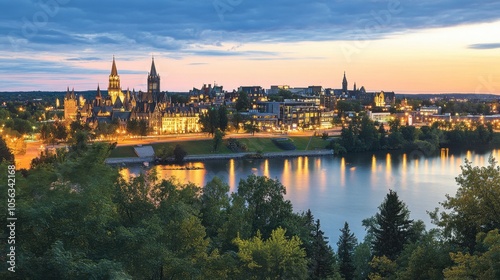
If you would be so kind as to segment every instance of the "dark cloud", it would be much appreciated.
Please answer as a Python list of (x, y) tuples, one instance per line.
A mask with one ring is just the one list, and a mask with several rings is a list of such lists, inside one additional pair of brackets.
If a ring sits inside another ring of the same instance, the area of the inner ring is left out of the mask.
[(8, 11), (0, 23), (0, 32), (14, 37), (27, 39), (30, 43), (63, 44), (82, 46), (101, 44), (127, 44), (133, 47), (148, 47), (167, 50), (179, 50), (194, 42), (206, 44), (215, 44), (229, 40), (236, 40), (241, 42), (343, 40), (352, 38), (357, 32), (367, 31), (372, 38), (380, 38), (393, 32), (422, 28), (451, 26), (459, 24), (491, 21), (499, 19), (500, 2), (495, 0), (476, 1), (430, 0), (415, 1), (379, 0), (366, 1), (358, 0), (345, 1), (325, 0), (308, 1), (298, 0), (255, 1), (202, 0), (182, 1), (177, 0), (123, 1), (118, 2), (97, 0), (79, 1), (62, 0), (34, 1), (22, 0), (14, 2), (4, 1), (1, 6)]
[(481, 43), (477, 44), (473, 44), (468, 46), (468, 48), (473, 49), (496, 49), (500, 48), (500, 43)]
[[(171, 59), (181, 59), (187, 56), (239, 57), (243, 59), (266, 60), (281, 60), (292, 59), (290, 54), (282, 53), (241, 51), (239, 47), (252, 43), (270, 43), (339, 40), (380, 39), (392, 34), (427, 28), (444, 27), (473, 23), (492, 22), (500, 19), (500, 1), (496, 0), (404, 0), (276, 0), (272, 1), (254, 0), (160, 0), (134, 1), (130, 0), (114, 1), (90, 0), (83, 1), (69, 0), (17, 0), (0, 2), (0, 9), (3, 13), (0, 23), (0, 58), (17, 55), (27, 57), (35, 53), (64, 54), (71, 58), (61, 58), (61, 62), (51, 64), (41, 61), (28, 61), (16, 60), (0, 66), (0, 73), (14, 72), (37, 73), (65, 73), (70, 66), (73, 72), (100, 74), (98, 69), (79, 69), (70, 63), (77, 61), (107, 59), (113, 54), (121, 55), (121, 60), (133, 59), (153, 53), (161, 53)], [(498, 44), (475, 44), (468, 47), (475, 49), (485, 49), (498, 48)], [(78, 56), (85, 51), (89, 56)]]

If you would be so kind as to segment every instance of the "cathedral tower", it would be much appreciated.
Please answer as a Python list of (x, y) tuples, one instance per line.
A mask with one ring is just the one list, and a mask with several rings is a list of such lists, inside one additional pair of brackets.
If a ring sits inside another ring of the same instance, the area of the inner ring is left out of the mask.
[(68, 86), (67, 91), (67, 92), (64, 99), (64, 117), (67, 124), (71, 123), (71, 122), (76, 120), (76, 117), (78, 109), (77, 104), (77, 100), (74, 92), (74, 88), (70, 93), (69, 87)]
[(148, 75), (148, 96), (152, 96), (152, 97), (154, 101), (158, 101), (158, 98), (160, 94), (160, 77), (157, 73), (154, 61), (154, 56), (152, 59), (151, 69)]
[(347, 94), (348, 92), (348, 83), (347, 81), (345, 72), (344, 71), (344, 75), (342, 83), (342, 92), (343, 94)]
[(118, 97), (119, 98), (123, 101), (123, 92), (121, 91), (120, 82), (120, 78), (117, 72), (117, 69), (114, 56), (113, 57), (112, 68), (109, 77), (108, 95), (111, 97), (111, 101), (113, 105)]

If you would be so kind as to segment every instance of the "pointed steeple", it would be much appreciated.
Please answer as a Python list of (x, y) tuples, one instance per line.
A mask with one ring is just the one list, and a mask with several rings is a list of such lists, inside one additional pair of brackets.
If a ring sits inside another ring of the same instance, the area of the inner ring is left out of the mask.
[(160, 77), (157, 72), (156, 69), (154, 61), (154, 57), (152, 57), (151, 71), (150, 72), (148, 76), (147, 81), (148, 87), (146, 96), (140, 97), (141, 101), (145, 101), (150, 102), (157, 101), (158, 97), (158, 95), (160, 92)]
[(154, 61), (154, 57), (152, 57), (152, 62), (151, 67), (150, 76), (157, 76), (157, 74), (155, 65)]
[(346, 74), (344, 70), (344, 74), (342, 84), (342, 90), (343, 94), (347, 94), (348, 88), (348, 83), (346, 78)]
[(113, 54), (113, 59), (111, 73), (110, 75), (114, 76), (118, 76), (117, 69), (115, 61), (115, 58)]
[(97, 98), (101, 99), (102, 97), (101, 91), (100, 90), (100, 86), (98, 82), (97, 92), (96, 94), (96, 98)]
[(115, 58), (113, 55), (113, 59), (111, 73), (109, 76), (108, 96), (110, 96), (111, 100), (111, 102), (113, 105), (117, 98), (119, 98), (123, 99), (123, 94), (121, 90), (120, 83), (120, 78), (117, 72), (116, 61), (115, 63)]

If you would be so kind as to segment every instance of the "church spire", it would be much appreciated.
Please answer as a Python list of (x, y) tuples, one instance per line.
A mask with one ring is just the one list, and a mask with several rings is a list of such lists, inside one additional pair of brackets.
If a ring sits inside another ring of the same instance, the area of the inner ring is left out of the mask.
[(152, 57), (152, 62), (151, 67), (150, 76), (157, 76), (157, 74), (155, 65), (154, 61), (154, 57)]
[(96, 94), (96, 98), (97, 98), (101, 99), (102, 97), (101, 91), (100, 90), (100, 86), (98, 82), (97, 92)]
[(115, 58), (113, 54), (113, 59), (111, 73), (112, 76), (118, 76), (117, 69), (115, 61)]
[(342, 90), (343, 94), (347, 94), (348, 88), (348, 83), (346, 78), (346, 74), (344, 70), (344, 75), (342, 83)]

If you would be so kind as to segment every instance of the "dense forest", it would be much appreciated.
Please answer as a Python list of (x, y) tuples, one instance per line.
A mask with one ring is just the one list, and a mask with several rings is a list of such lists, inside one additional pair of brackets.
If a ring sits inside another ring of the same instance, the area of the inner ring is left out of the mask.
[[(33, 161), (31, 170), (18, 170), (16, 174), (16, 255), (15, 272), (7, 271), (8, 260), (6, 254), (1, 256), (4, 267), (0, 272), (0, 279), (445, 279), (500, 279), (500, 169), (492, 157), (487, 167), (474, 167), (467, 161), (456, 181), (459, 187), (456, 195), (444, 197), (440, 208), (430, 213), (436, 227), (427, 231), (422, 221), (412, 220), (410, 211), (395, 191), (389, 191), (376, 213), (364, 220), (367, 235), (360, 241), (350, 231), (348, 222), (339, 226), (338, 240), (328, 240), (321, 229), (321, 224), (310, 211), (299, 213), (294, 212), (291, 202), (285, 199), (286, 188), (278, 180), (252, 175), (240, 181), (236, 192), (229, 194), (229, 186), (218, 178), (214, 178), (203, 187), (178, 182), (174, 179), (159, 180), (154, 172), (150, 171), (133, 178), (123, 178), (117, 168), (105, 164), (104, 160), (114, 147), (108, 144), (98, 143), (87, 145), (84, 137), (77, 139), (68, 151), (59, 151), (54, 154), (45, 154)], [(8, 248), (7, 239), (9, 228), (2, 227), (3, 245)], [(0, 181), (7, 182), (7, 172), (2, 171)], [(7, 194), (7, 186), (2, 183), (0, 193)], [(1, 170), (8, 170), (8, 162), (1, 163)], [(0, 219), (7, 221), (7, 212), (3, 210)], [(336, 242), (335, 251), (331, 242)]]

